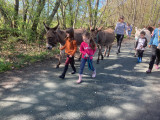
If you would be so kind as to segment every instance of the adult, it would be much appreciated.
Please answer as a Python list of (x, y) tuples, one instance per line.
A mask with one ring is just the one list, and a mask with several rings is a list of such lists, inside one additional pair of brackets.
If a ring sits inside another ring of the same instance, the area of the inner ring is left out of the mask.
[(119, 22), (116, 24), (115, 31), (116, 36), (117, 40), (117, 54), (121, 53), (120, 52), (121, 44), (123, 40), (125, 31), (126, 31), (126, 32), (128, 36), (127, 26), (125, 22), (124, 21), (124, 16), (120, 16), (119, 18)]
[(155, 60), (157, 57), (156, 64), (157, 65), (158, 65), (160, 60), (160, 21), (159, 19), (158, 24), (159, 27), (154, 30), (153, 35), (151, 39), (149, 44), (149, 48), (153, 47), (152, 48), (152, 55), (150, 61), (148, 71), (147, 69), (146, 73), (151, 73)]
[(132, 29), (132, 27), (128, 22), (127, 25), (128, 37), (130, 40)]

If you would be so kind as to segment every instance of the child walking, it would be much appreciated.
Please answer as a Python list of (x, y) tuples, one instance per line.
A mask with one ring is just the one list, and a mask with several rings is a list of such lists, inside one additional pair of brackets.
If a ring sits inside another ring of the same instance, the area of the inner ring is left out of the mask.
[(91, 39), (90, 33), (86, 32), (81, 36), (83, 37), (83, 41), (80, 46), (80, 51), (82, 54), (82, 58), (80, 66), (79, 77), (78, 81), (77, 82), (77, 83), (81, 83), (82, 79), (82, 76), (86, 61), (87, 63), (88, 61), (88, 65), (89, 69), (93, 71), (92, 78), (95, 78), (96, 76), (96, 70), (94, 69), (92, 61), (94, 53), (96, 52), (96, 45), (93, 40), (94, 39)]
[(146, 73), (151, 73), (151, 71), (152, 71), (155, 60), (156, 60), (156, 67), (158, 70), (158, 66), (160, 59), (160, 21), (159, 19), (158, 24), (159, 27), (154, 30), (153, 35), (151, 39), (149, 44), (149, 48), (151, 48), (152, 45), (152, 55), (150, 61), (148, 71), (147, 69)]
[(73, 28), (69, 28), (71, 29), (67, 29), (66, 32), (67, 37), (65, 38), (66, 42), (64, 46), (61, 48), (59, 49), (61, 50), (65, 49), (65, 54), (66, 52), (67, 56), (65, 63), (64, 71), (63, 72), (59, 77), (60, 78), (64, 79), (65, 77), (65, 75), (68, 69), (68, 65), (70, 64), (73, 70), (74, 71), (70, 74), (75, 74), (76, 73), (76, 69), (74, 65), (75, 61), (74, 63), (74, 55), (77, 49), (77, 44), (75, 39), (74, 41), (74, 32)]
[(146, 33), (143, 31), (140, 33), (140, 36), (137, 41), (135, 46), (135, 50), (137, 50), (138, 58), (137, 62), (140, 63), (142, 62), (143, 53), (145, 48), (147, 45), (147, 40), (145, 36)]

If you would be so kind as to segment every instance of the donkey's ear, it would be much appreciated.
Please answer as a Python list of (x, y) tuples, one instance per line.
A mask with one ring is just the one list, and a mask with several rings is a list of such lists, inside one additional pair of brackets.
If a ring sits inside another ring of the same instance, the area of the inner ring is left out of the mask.
[(59, 25), (59, 24), (58, 22), (57, 27), (56, 25), (53, 29), (52, 27), (51, 30), (56, 31)]
[(45, 22), (43, 22), (45, 30), (46, 30), (46, 33), (50, 28), (51, 27), (46, 26)]
[(90, 31), (91, 31), (95, 30), (91, 27), (93, 26), (90, 26)]
[(102, 30), (103, 26), (102, 26), (97, 29), (98, 31)]

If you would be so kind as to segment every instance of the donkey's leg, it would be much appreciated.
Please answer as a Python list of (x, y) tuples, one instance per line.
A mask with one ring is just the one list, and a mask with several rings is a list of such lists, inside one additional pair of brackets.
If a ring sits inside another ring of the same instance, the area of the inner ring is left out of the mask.
[(98, 55), (97, 64), (99, 64), (99, 58), (101, 54), (100, 53), (100, 46), (98, 44), (97, 48), (98, 46)]
[(56, 67), (57, 68), (59, 68), (60, 63), (61, 65), (62, 56), (60, 55), (59, 54), (58, 63)]
[(81, 60), (82, 54), (81, 52), (78, 59), (79, 62)]
[(104, 57), (106, 56), (106, 51), (107, 53), (108, 46), (105, 46)]
[[(63, 52), (64, 51), (60, 50), (60, 53), (58, 59), (58, 63), (56, 67), (57, 68), (59, 68), (59, 66), (61, 63), (62, 58), (63, 54)], [(61, 49), (61, 44), (60, 43), (60, 47)]]
[(111, 48), (112, 48), (112, 45), (110, 45), (109, 48), (107, 57), (109, 57)]
[(100, 50), (101, 60), (103, 60), (104, 56), (103, 58), (102, 50), (102, 46), (100, 46)]

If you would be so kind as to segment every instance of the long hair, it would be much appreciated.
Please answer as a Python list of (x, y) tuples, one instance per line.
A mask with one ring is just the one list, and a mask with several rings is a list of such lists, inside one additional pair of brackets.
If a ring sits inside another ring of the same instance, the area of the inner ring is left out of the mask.
[(66, 37), (65, 40), (69, 38), (71, 39), (69, 40), (74, 40), (74, 29), (72, 28), (68, 28), (66, 31), (67, 34), (68, 32), (69, 36), (70, 37)]
[(85, 32), (85, 34), (84, 32), (82, 36), (84, 36), (88, 38), (89, 40), (90, 38), (90, 43), (89, 43), (92, 49), (94, 50), (96, 47), (96, 45), (89, 32)]
[(119, 17), (118, 21), (120, 22), (122, 18), (124, 21), (124, 16), (123, 15)]

